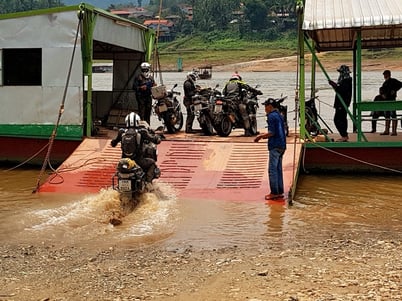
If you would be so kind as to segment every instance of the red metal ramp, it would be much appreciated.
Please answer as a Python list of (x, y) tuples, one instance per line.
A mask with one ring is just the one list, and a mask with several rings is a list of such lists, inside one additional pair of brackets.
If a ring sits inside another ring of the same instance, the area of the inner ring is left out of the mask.
[[(210, 140), (201, 141), (187, 140), (171, 140), (163, 141), (158, 147), (158, 164), (161, 170), (161, 178), (157, 180), (160, 184), (167, 183), (174, 187), (179, 195), (183, 198), (228, 200), (235, 201), (253, 201), (264, 200), (264, 196), (269, 192), (267, 173), (267, 166), (268, 156), (266, 142), (254, 143), (248, 138), (245, 142), (225, 140), (214, 141)], [(111, 187), (111, 179), (121, 154), (120, 147), (112, 148), (110, 144), (110, 139), (86, 139), (58, 170), (58, 176), (49, 178), (41, 187), (39, 192), (82, 193), (96, 193), (102, 188)], [(283, 161), (285, 192), (289, 191), (297, 168), (300, 150), (300, 144), (289, 145)], [(294, 147), (297, 147), (296, 158), (294, 158)]]

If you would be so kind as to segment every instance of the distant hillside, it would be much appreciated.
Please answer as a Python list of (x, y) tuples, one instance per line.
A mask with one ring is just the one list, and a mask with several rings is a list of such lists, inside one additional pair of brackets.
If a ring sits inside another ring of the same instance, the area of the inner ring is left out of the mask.
[[(88, 0), (84, 1), (76, 0), (61, 0), (64, 4), (68, 6), (73, 5), (77, 5), (82, 2), (87, 3), (99, 8), (106, 9), (112, 4), (114, 5), (118, 5), (127, 3), (127, 4), (131, 3), (135, 5), (139, 5), (137, 0)], [(142, 6), (147, 5), (148, 5), (149, 1), (150, 0), (142, 0)]]

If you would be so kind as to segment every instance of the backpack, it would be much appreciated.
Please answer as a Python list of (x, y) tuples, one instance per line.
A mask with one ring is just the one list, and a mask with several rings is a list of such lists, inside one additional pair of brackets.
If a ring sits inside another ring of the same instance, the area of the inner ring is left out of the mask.
[(140, 134), (134, 129), (130, 128), (122, 135), (121, 146), (124, 157), (133, 158), (135, 157), (139, 149), (139, 145), (141, 140)]

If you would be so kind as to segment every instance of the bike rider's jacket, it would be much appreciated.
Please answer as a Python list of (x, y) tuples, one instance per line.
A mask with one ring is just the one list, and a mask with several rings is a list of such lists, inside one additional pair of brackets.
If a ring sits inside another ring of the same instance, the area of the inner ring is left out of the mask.
[(128, 128), (130, 129), (120, 129), (116, 138), (111, 141), (111, 146), (114, 147), (120, 142), (121, 142), (122, 155), (122, 158), (129, 158), (133, 160), (137, 157), (137, 153), (139, 152), (141, 140), (141, 136), (136, 129), (132, 128)]
[[(114, 147), (121, 141), (122, 158), (129, 158), (135, 161), (144, 158), (150, 158), (156, 161), (156, 146), (154, 146), (162, 141), (158, 135), (154, 134), (146, 128), (141, 127), (139, 128), (120, 129), (116, 138), (111, 141), (111, 146)], [(149, 148), (155, 148), (151, 150)]]
[(240, 80), (236, 79), (232, 79), (228, 81), (228, 82), (225, 86), (222, 92), (224, 96), (228, 98), (233, 99), (243, 100), (244, 95), (241, 94), (243, 90), (247, 91), (251, 89), (251, 87), (244, 82)]
[(139, 148), (140, 150), (139, 157), (144, 158), (149, 158), (155, 160), (153, 161), (157, 161), (157, 150), (156, 145), (161, 143), (161, 138), (151, 130), (146, 128), (147, 127), (140, 127), (137, 129), (140, 136), (140, 143)]
[(156, 85), (154, 78), (150, 75), (147, 77), (140, 73), (134, 82), (134, 86), (133, 87), (139, 97), (149, 97), (153, 94), (151, 92), (151, 88)]
[(192, 80), (188, 79), (184, 81), (183, 86), (184, 93), (184, 97), (183, 101), (191, 103), (192, 99), (192, 98), (196, 93), (196, 89), (197, 91), (195, 84)]

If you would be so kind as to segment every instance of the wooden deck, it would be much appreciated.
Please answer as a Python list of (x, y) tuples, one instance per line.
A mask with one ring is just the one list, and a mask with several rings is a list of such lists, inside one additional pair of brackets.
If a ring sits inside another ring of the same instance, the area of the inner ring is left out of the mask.
[[(166, 139), (158, 147), (158, 164), (161, 170), (161, 177), (155, 181), (162, 183), (166, 183), (174, 187), (180, 197), (194, 199), (209, 199), (235, 201), (265, 201), (264, 196), (269, 193), (269, 189), (267, 172), (268, 156), (266, 141), (253, 142), (253, 137), (243, 137), (243, 131), (234, 131), (229, 137), (205, 136), (201, 134), (186, 134), (182, 132), (174, 135), (166, 135)], [(110, 144), (110, 138), (114, 136), (107, 132), (103, 137), (84, 140), (74, 153), (58, 168), (57, 174), (50, 176), (46, 182), (40, 187), (39, 192), (75, 193), (97, 193), (103, 188), (107, 188), (111, 186), (116, 164), (120, 158), (121, 152), (120, 147), (112, 148)], [(291, 189), (296, 178), (299, 161), (301, 145), (294, 142), (294, 137), (289, 137), (287, 149), (283, 160), (284, 180), (286, 196), (291, 194)]]

